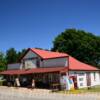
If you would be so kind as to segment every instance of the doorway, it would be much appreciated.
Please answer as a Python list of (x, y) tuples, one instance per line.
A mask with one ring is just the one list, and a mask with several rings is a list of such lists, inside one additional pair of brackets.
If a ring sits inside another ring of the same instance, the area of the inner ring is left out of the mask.
[(86, 76), (87, 84), (88, 87), (91, 86), (91, 76), (90, 72), (87, 72)]

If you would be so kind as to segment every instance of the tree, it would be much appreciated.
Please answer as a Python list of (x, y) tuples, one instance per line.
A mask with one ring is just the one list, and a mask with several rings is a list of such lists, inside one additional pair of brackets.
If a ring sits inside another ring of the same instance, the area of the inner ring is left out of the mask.
[(50, 50), (55, 51), (64, 52), (69, 54), (74, 57), (83, 62), (86, 63), (99, 67), (100, 67), (100, 47), (99, 49), (100, 43), (100, 37), (98, 36), (93, 35), (92, 33), (86, 32), (82, 30), (71, 29), (67, 29), (56, 37), (53, 42), (53, 48)]
[(23, 49), (17, 53), (17, 58), (18, 60), (23, 56), (27, 49)]
[(6, 61), (5, 56), (1, 51), (0, 54), (0, 71), (7, 69), (6, 68)]
[(21, 56), (25, 53), (26, 49), (22, 49), (22, 50), (17, 52), (14, 48), (11, 48), (7, 50), (6, 53), (6, 58), (7, 64), (14, 63), (18, 63)]
[(17, 61), (17, 53), (15, 49), (13, 48), (11, 48), (7, 50), (6, 55), (7, 64), (10, 63), (16, 63)]

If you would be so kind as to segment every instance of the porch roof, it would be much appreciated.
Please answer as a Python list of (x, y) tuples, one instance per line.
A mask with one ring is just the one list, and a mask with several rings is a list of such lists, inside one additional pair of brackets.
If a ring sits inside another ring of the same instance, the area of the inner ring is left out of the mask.
[(9, 70), (1, 72), (0, 74), (5, 75), (20, 75), (27, 74), (31, 74), (34, 73), (32, 74), (37, 73), (45, 73), (58, 72), (63, 73), (68, 71), (68, 68), (66, 67), (54, 67), (52, 68), (36, 68), (25, 70)]
[(100, 69), (97, 68), (91, 65), (89, 65), (79, 61), (76, 59), (70, 56), (69, 57), (69, 70), (74, 70), (81, 71), (79, 70), (86, 71), (99, 71)]
[(68, 67), (54, 67), (52, 68), (34, 68), (27, 71), (26, 72), (27, 74), (32, 73), (44, 73), (57, 72), (64, 73), (62, 72), (67, 72), (68, 71)]
[(27, 71), (23, 70), (6, 70), (1, 72), (0, 73), (2, 75), (14, 75), (23, 74)]

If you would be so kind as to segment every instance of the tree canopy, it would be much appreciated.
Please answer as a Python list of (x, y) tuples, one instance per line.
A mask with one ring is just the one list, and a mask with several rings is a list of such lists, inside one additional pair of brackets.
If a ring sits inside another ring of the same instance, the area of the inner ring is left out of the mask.
[(13, 48), (9, 48), (6, 52), (6, 54), (5, 54), (2, 52), (0, 52), (0, 71), (3, 70), (5, 70), (7, 66), (7, 64), (12, 63), (17, 63), (20, 57), (25, 53), (26, 49), (22, 49), (21, 51), (18, 51)]
[(67, 29), (56, 37), (53, 42), (53, 48), (50, 50), (55, 51), (64, 52), (69, 54), (74, 57), (83, 62), (89, 64), (96, 66), (100, 68), (100, 46), (99, 48), (100, 44), (100, 37), (98, 36), (93, 35), (92, 33), (86, 32), (82, 30), (71, 29)]
[(14, 48), (10, 48), (8, 51), (7, 49), (6, 56), (7, 63), (16, 63), (17, 61), (17, 53), (15, 49)]
[[(70, 29), (66, 29), (65, 31), (61, 33), (56, 37), (55, 38), (53, 42), (53, 48), (50, 50), (55, 51), (63, 52), (67, 53), (72, 56), (85, 63), (90, 64), (99, 68), (100, 68), (100, 46), (99, 48), (100, 44), (100, 36), (97, 36), (91, 33), (83, 31), (83, 30)], [(0, 51), (0, 70), (2, 70), (6, 69), (7, 64), (12, 63), (17, 63), (20, 57), (25, 53), (26, 49), (22, 49), (21, 51), (18, 51), (14, 48), (10, 48), (6, 51), (5, 55), (4, 53)], [(39, 49), (41, 49), (40, 47)]]
[(5, 56), (0, 50), (0, 70), (2, 70), (6, 69), (6, 61)]

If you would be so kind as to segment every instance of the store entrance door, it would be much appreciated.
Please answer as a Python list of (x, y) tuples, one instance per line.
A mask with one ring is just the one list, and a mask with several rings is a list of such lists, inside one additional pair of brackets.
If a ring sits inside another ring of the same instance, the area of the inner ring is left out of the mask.
[(87, 86), (91, 86), (91, 77), (90, 72), (87, 72), (86, 77), (87, 82)]

